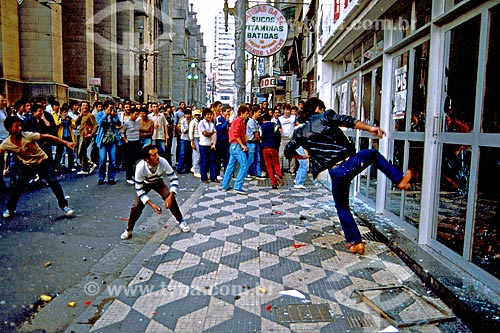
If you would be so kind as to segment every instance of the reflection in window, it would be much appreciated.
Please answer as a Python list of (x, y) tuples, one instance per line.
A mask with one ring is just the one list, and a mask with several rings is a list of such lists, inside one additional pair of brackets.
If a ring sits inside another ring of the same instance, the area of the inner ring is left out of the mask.
[(498, 177), (500, 173), (500, 148), (482, 147), (480, 150), (480, 157), (478, 177), (478, 191), (475, 204), (476, 208), (476, 213), (475, 217), (472, 256), (472, 262), (481, 267), (498, 278), (500, 278), (500, 225), (498, 222), (500, 219), (500, 181)]
[(380, 125), (381, 106), (382, 86), (382, 69), (383, 68), (379, 67), (375, 70), (375, 91), (373, 100), (374, 106), (373, 104), (374, 111), (372, 123), (373, 125), (378, 126)]
[(368, 124), (372, 124), (372, 121), (370, 113), (371, 109), (372, 76), (372, 72), (367, 72), (369, 73), (364, 74), (362, 79), (363, 81), (363, 92), (362, 99), (360, 120)]
[(417, 0), (416, 2), (415, 0), (416, 10), (416, 18), (415, 27), (417, 30), (429, 22), (430, 22), (431, 17), (432, 1), (430, 0)]
[(444, 103), (445, 127), (445, 131), (452, 132), (470, 132), (472, 129), (475, 110), (475, 102), (478, 60), (480, 28), (480, 15), (452, 29), (447, 35), (449, 39), (449, 55), (448, 64), (445, 68), (445, 75), (444, 92), (446, 97)]
[[(370, 200), (375, 201), (376, 197), (377, 175), (377, 168), (373, 166), (369, 166), (368, 168), (364, 170), (360, 175), (359, 179), (360, 185), (359, 189), (360, 193)], [(360, 150), (373, 148), (378, 150), (378, 139), (360, 138)], [(371, 146), (369, 145), (371, 141)]]
[(405, 205), (404, 220), (418, 229), (419, 223), (419, 219), (421, 207), (421, 188), (424, 153), (424, 142), (419, 142), (409, 141), (410, 146), (409, 150), (408, 169), (412, 170), (413, 174), (413, 178), (411, 184), (412, 188), (406, 192)]
[(464, 235), (466, 219), (466, 213), (469, 183), (471, 151), (470, 146), (451, 144), (444, 144), (442, 151), (442, 160), (440, 180), (437, 232), (436, 239), (443, 244), (462, 256), (464, 241)]
[(410, 131), (415, 132), (424, 132), (425, 130), (426, 105), (427, 97), (428, 60), (429, 48), (429, 42), (425, 42), (414, 49), (415, 55), (415, 63), (413, 84), (412, 105), (412, 111)]
[(392, 128), (396, 131), (405, 131), (407, 106), (408, 70), (408, 65), (409, 51), (408, 51), (393, 59), (393, 69), (394, 67), (392, 82), (393, 89), (392, 100), (392, 111), (391, 116)]
[[(387, 195), (386, 202), (386, 207), (389, 211), (398, 216), (401, 216), (402, 204), (401, 206), (402, 191), (397, 190), (394, 184), (388, 179)], [(401, 140), (394, 140), (393, 145), (393, 155), (388, 157), (389, 162), (398, 168), (398, 169), (403, 170), (404, 154), (404, 146), (405, 142)]]
[(500, 102), (500, 63), (498, 60), (500, 56), (500, 51), (499, 47), (500, 43), (500, 5), (498, 5), (491, 10), (490, 32), (489, 30), (488, 57), (486, 71), (486, 85), (484, 105), (484, 110), (482, 126), (483, 132), (488, 133), (500, 133), (500, 112), (498, 107)]

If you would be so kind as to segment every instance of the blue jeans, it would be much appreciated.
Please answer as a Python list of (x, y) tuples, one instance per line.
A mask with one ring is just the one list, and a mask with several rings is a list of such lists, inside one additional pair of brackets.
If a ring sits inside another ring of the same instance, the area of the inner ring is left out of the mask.
[(117, 143), (110, 143), (106, 144), (102, 143), (99, 149), (99, 160), (98, 179), (103, 181), (106, 177), (106, 164), (107, 156), (109, 156), (108, 165), (108, 181), (116, 180), (116, 151)]
[(215, 155), (215, 150), (211, 149), (211, 146), (205, 146), (199, 145), (200, 159), (200, 172), (202, 181), (208, 181), (207, 173), (210, 172), (210, 180), (215, 181), (217, 176), (216, 174)]
[(397, 184), (403, 179), (403, 173), (387, 161), (385, 157), (380, 154), (377, 149), (369, 149), (360, 151), (336, 167), (330, 169), (329, 173), (331, 177), (332, 185), (332, 193), (340, 222), (347, 242), (350, 243), (361, 242), (361, 235), (349, 207), (349, 192), (351, 180), (369, 166), (373, 165), (387, 176), (393, 183)]
[(177, 172), (180, 173), (188, 173), (192, 165), (192, 152), (191, 143), (189, 140), (185, 140), (181, 139), (180, 142), (180, 146), (179, 157), (177, 165)]
[(249, 142), (247, 143), (248, 151), (248, 156), (247, 165), (248, 175), (252, 175), (260, 177), (261, 175), (260, 151), (260, 144), (258, 143)]
[[(303, 159), (299, 159), (298, 161), (299, 165), (296, 175), (295, 180), (295, 184), (298, 185), (304, 185), (307, 175), (308, 165), (307, 160)], [(303, 147), (300, 147), (296, 150), (298, 154), (302, 155), (306, 154)]]
[(151, 137), (142, 137), (141, 139), (140, 137), (141, 146), (143, 147), (152, 143), (152, 141)]
[(156, 140), (152, 140), (152, 144), (156, 146), (159, 154), (161, 157), (165, 157), (165, 140), (159, 139), (154, 139)]
[(242, 149), (240, 145), (232, 143), (230, 146), (230, 157), (229, 162), (225, 171), (222, 186), (223, 189), (227, 189), (229, 188), (231, 178), (235, 168), (237, 161), (240, 167), (238, 174), (235, 181), (234, 188), (235, 189), (241, 190), (245, 178), (247, 174), (247, 168), (246, 170), (247, 162), (247, 158), (246, 154)]

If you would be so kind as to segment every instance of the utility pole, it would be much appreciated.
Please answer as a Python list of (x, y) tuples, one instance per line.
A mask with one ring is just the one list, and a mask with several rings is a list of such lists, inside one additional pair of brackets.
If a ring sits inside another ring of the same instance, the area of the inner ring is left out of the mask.
[(245, 54), (245, 44), (246, 20), (247, 0), (237, 0), (235, 6), (235, 19), (236, 23), (235, 28), (235, 75), (236, 102), (235, 109), (241, 104), (245, 102)]

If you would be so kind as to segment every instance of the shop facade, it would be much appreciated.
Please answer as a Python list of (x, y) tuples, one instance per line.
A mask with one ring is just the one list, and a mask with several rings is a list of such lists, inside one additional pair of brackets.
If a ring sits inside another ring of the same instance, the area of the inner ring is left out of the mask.
[(400, 227), (413, 236), (417, 243), (429, 248), (437, 255), (456, 264), (479, 280), (500, 291), (500, 135), (500, 66), (497, 59), (500, 51), (500, 1), (431, 0), (369, 1), (330, 0), (320, 2), (318, 37), (320, 64), (318, 68), (318, 90), (320, 98), (340, 114), (348, 114), (386, 130), (387, 137), (380, 140), (367, 134), (345, 129), (358, 149), (377, 148), (394, 164), (403, 170), (411, 169), (415, 177), (411, 190), (400, 192), (382, 175), (370, 167), (353, 181), (352, 193), (373, 206), (376, 212), (388, 216)]

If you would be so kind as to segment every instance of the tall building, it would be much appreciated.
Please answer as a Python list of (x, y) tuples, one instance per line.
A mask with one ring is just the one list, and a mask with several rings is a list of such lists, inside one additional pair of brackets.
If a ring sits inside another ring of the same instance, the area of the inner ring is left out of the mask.
[[(10, 105), (19, 99), (37, 96), (53, 96), (62, 103), (71, 100), (87, 100), (92, 102), (98, 99), (111, 98), (116, 100), (127, 98), (137, 101), (148, 101), (152, 100), (170, 102), (187, 99), (189, 86), (186, 78), (188, 58), (196, 58), (199, 63), (204, 63), (205, 51), (202, 34), (196, 20), (196, 14), (189, 10), (188, 0), (177, 1), (159, 0), (85, 0), (41, 2), (31, 0), (27, 1), (0, 1), (0, 92), (6, 95)], [(200, 70), (200, 80), (191, 83), (197, 101), (206, 102), (205, 70)]]
[(214, 36), (214, 59), (212, 68), (213, 72), (214, 93), (215, 99), (220, 101), (225, 105), (235, 106), (235, 93), (234, 89), (235, 85), (234, 74), (235, 46), (235, 21), (233, 15), (228, 15), (227, 32), (224, 12), (220, 11), (215, 17)]

